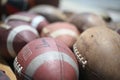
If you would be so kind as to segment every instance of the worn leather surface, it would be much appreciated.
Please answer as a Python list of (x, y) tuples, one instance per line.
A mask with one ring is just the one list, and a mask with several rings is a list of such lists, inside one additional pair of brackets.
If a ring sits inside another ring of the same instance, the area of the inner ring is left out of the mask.
[(118, 34), (115, 32), (107, 28), (103, 27), (96, 27), (89, 29), (82, 33), (80, 37), (78, 39), (76, 43), (76, 46), (79, 52), (84, 58), (86, 61), (87, 59), (87, 64), (84, 69), (85, 70), (84, 73), (86, 78), (88, 78), (85, 80), (120, 80), (120, 76), (119, 72), (120, 68), (120, 38), (119, 34)]

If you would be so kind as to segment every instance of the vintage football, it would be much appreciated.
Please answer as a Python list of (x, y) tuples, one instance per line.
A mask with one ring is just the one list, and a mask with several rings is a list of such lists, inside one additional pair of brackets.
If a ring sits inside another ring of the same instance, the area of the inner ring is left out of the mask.
[(120, 36), (117, 32), (113, 31), (110, 29), (106, 27), (93, 27), (83, 32), (75, 43), (73, 47), (75, 55), (77, 56), (79, 62), (82, 66), (85, 72), (85, 80), (120, 80), (120, 76), (119, 72), (120, 68)]
[(7, 24), (1, 24), (0, 27), (0, 52), (2, 53), (1, 55), (7, 59), (12, 58), (14, 58), (16, 55), (24, 45), (33, 40), (39, 37), (39, 35), (36, 29), (32, 28), (31, 26), (27, 24), (22, 22), (17, 22), (17, 20), (14, 24), (14, 22), (11, 22)]
[(82, 13), (76, 14), (71, 17), (69, 17), (71, 18), (67, 21), (73, 24), (81, 31), (83, 31), (91, 27), (92, 27), (96, 26), (94, 27), (99, 26), (106, 26), (106, 22), (102, 19), (103, 18), (93, 13), (89, 13), (85, 12), (87, 13)]
[(20, 79), (24, 80), (28, 79), (29, 80), (78, 80), (79, 76), (79, 73), (78, 64), (74, 54), (73, 53), (64, 43), (56, 39), (50, 38), (39, 38), (41, 39), (37, 39), (33, 41), (32, 41), (22, 48), (22, 49), (18, 54), (14, 61), (14, 67), (18, 77), (18, 80)]
[(24, 12), (20, 12), (9, 16), (8, 16), (6, 20), (4, 21), (7, 23), (10, 21), (21, 21), (25, 22), (29, 24), (34, 28), (38, 30), (38, 32), (41, 32), (41, 30), (44, 26), (48, 25), (48, 21), (45, 19), (46, 18), (40, 15), (35, 14), (35, 13)]
[(36, 6), (30, 9), (30, 12), (37, 13), (42, 15), (50, 22), (62, 21), (66, 21), (67, 17), (66, 16), (60, 9), (50, 5), (38, 5), (40, 6)]
[(76, 27), (72, 24), (65, 22), (57, 22), (50, 24), (42, 29), (41, 33), (41, 37), (50, 37), (58, 39), (62, 41), (70, 48), (72, 47), (74, 43), (77, 39), (77, 38), (80, 34), (80, 33)]

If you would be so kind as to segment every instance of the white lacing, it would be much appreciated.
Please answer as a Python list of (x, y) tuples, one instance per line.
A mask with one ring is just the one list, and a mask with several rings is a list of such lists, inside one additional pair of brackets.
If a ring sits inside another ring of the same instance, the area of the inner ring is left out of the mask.
[(23, 68), (19, 63), (17, 60), (17, 56), (14, 61), (14, 66), (15, 70), (19, 73), (17, 74), (21, 74), (21, 72)]
[(82, 66), (84, 69), (87, 63), (87, 59), (86, 61), (85, 58), (81, 55), (76, 46), (76, 44), (74, 44), (73, 47), (74, 52), (79, 62), (82, 63)]

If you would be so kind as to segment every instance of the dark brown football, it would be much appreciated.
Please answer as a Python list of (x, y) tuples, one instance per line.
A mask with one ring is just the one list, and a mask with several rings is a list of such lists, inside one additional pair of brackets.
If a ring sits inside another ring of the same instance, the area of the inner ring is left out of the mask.
[(7, 24), (1, 24), (0, 27), (0, 52), (2, 53), (1, 55), (5, 58), (7, 59), (14, 58), (23, 46), (24, 46), (29, 42), (39, 37), (39, 35), (36, 29), (32, 28), (30, 25), (23, 22), (16, 21), (14, 24), (14, 22), (10, 22)]
[(14, 21), (12, 22), (16, 21), (20, 21), (25, 22), (29, 24), (34, 28), (38, 30), (39, 34), (41, 31), (41, 29), (47, 25), (48, 25), (48, 20), (47, 22), (46, 18), (41, 15), (38, 15), (34, 13), (24, 12), (21, 12), (14, 14), (7, 17), (5, 21), (7, 23), (10, 21)]

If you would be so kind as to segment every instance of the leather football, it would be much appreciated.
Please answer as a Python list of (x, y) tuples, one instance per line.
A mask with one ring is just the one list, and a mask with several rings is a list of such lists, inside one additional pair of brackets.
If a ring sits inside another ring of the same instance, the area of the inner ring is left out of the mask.
[(14, 14), (7, 17), (5, 21), (7, 23), (10, 21), (14, 21), (12, 22), (16, 21), (20, 21), (25, 22), (29, 24), (34, 28), (38, 30), (38, 32), (41, 32), (41, 29), (47, 25), (48, 25), (48, 22), (45, 17), (44, 17), (40, 15), (35, 14), (35, 13), (24, 12), (21, 12)]
[(1, 24), (0, 27), (0, 51), (2, 56), (7, 59), (14, 58), (23, 46), (29, 42), (39, 37), (39, 35), (37, 31), (38, 30), (36, 30), (30, 26), (30, 25), (23, 22), (17, 22), (17, 20), (14, 24), (14, 22), (11, 22), (7, 24)]
[(78, 60), (80, 64), (81, 65), (82, 65), (84, 73), (85, 73), (85, 80), (120, 80), (120, 76), (119, 72), (120, 68), (120, 38), (119, 34), (106, 27), (93, 27), (83, 32), (75, 43), (73, 47), (75, 55), (76, 55)]
[(43, 28), (40, 35), (42, 36), (40, 37), (50, 37), (58, 39), (62, 41), (70, 48), (72, 47), (74, 43), (77, 39), (77, 38), (80, 34), (80, 33), (77, 28), (73, 25), (69, 23), (65, 22), (55, 22), (57, 23), (53, 23)]
[(75, 25), (80, 31), (84, 31), (89, 28), (92, 27), (102, 26), (106, 26), (106, 22), (102, 19), (102, 17), (93, 13), (86, 13), (88, 12), (84, 13), (75, 14), (69, 18), (68, 22), (69, 22)]
[(14, 67), (18, 77), (18, 80), (24, 79), (33, 80), (78, 80), (79, 74), (78, 64), (74, 54), (73, 53), (64, 43), (56, 39), (50, 38), (41, 38), (32, 41), (22, 48), (22, 49), (18, 54), (14, 61)]

